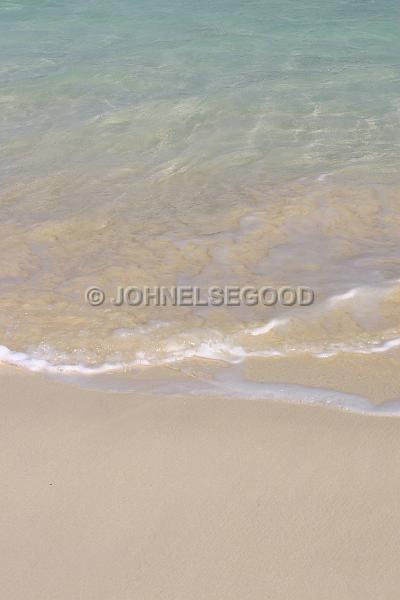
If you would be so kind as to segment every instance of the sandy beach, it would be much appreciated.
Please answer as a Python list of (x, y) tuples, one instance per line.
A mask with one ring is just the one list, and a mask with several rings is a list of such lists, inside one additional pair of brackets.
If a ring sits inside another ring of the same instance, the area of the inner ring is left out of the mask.
[(160, 1), (2, 0), (0, 12), (0, 600), (398, 600), (400, 596), (400, 67), (399, 0), (285, 0)]
[(1, 409), (1, 597), (11, 600), (66, 600), (82, 598), (86, 600), (275, 599), (397, 599), (400, 582), (399, 566), (400, 418), (370, 417), (327, 408), (245, 400), (172, 397), (157, 398), (87, 391), (14, 368), (0, 368)]

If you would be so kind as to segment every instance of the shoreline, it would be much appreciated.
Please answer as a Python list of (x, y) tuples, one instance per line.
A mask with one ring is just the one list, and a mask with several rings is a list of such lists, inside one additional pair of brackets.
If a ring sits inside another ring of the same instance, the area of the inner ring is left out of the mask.
[[(238, 364), (228, 364), (221, 361), (203, 359), (153, 367), (140, 366), (122, 371), (118, 369), (109, 371), (106, 364), (104, 369), (79, 373), (65, 371), (54, 366), (49, 370), (43, 367), (43, 361), (33, 358), (26, 364), (22, 361), (15, 363), (0, 362), (0, 373), (14, 373), (18, 376), (32, 376), (44, 381), (54, 381), (64, 385), (76, 387), (78, 391), (94, 391), (118, 394), (139, 394), (151, 397), (178, 397), (183, 395), (193, 398), (205, 396), (218, 401), (230, 398), (246, 401), (260, 401), (299, 405), (322, 406), (360, 415), (399, 417), (400, 413), (400, 373), (396, 367), (400, 358), (400, 349), (392, 348), (383, 353), (360, 354), (352, 353), (339, 353), (335, 356), (321, 357), (304, 353), (266, 359), (255, 357)], [(21, 357), (24, 353), (13, 353)]]

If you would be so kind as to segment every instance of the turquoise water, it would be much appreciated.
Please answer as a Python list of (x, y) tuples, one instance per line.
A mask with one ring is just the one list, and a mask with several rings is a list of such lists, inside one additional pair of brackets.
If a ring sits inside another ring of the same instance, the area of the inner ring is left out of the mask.
[[(119, 366), (179, 362), (188, 357), (237, 362), (250, 355), (265, 356), (307, 351), (324, 356), (341, 349), (350, 352), (379, 352), (396, 345), (400, 332), (397, 303), (400, 276), (399, 227), (400, 75), (400, 5), (393, 0), (263, 1), (166, 2), (1, 0), (0, 5), (0, 232), (0, 341), (5, 359), (14, 353), (27, 365), (31, 357), (53, 365)], [(256, 310), (243, 313), (145, 309), (127, 312), (86, 306), (83, 295), (87, 286), (98, 285), (108, 291), (119, 285), (167, 285), (179, 283), (197, 285), (236, 283), (310, 285), (321, 301), (305, 315)]]
[(267, 182), (345, 170), (352, 174), (366, 168), (379, 181), (397, 175), (399, 165), (400, 57), (400, 5), (393, 0), (276, 1), (153, 2), (123, 1), (114, 2), (40, 1), (3, 2), (0, 6), (0, 76), (2, 121), (0, 130), (6, 179), (43, 175), (67, 168), (106, 169), (116, 166), (135, 168), (140, 178), (159, 177), (166, 173), (203, 174), (210, 171), (221, 177), (242, 171), (245, 177), (262, 174)]

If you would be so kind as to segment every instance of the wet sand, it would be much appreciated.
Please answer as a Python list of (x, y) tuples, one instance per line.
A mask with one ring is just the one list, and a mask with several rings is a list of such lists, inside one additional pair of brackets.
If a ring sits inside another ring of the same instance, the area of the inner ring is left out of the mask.
[(181, 599), (228, 600), (373, 599), (397, 600), (400, 583), (399, 567), (400, 419), (393, 417), (370, 417), (327, 408), (235, 399), (160, 397), (87, 391), (14, 368), (0, 368), (1, 454), (1, 597), (17, 600), (70, 600)]

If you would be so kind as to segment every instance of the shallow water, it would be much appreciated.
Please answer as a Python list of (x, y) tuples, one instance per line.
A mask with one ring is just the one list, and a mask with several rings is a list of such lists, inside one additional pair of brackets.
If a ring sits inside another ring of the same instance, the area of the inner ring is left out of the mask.
[[(286, 1), (175, 2), (24, 1), (0, 4), (0, 161), (0, 359), (36, 369), (95, 373), (183, 363), (188, 360), (213, 361), (212, 378), (219, 363), (237, 365), (253, 357), (269, 357), (308, 352), (322, 358), (340, 352), (362, 354), (389, 351), (400, 344), (399, 157), (400, 144), (399, 7), (395, 1)], [(112, 306), (110, 302), (118, 286), (180, 286), (309, 286), (316, 292), (314, 305), (306, 307), (198, 307)], [(90, 307), (84, 297), (89, 286), (99, 286), (107, 296), (102, 307)]]

